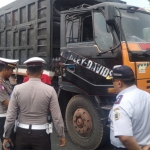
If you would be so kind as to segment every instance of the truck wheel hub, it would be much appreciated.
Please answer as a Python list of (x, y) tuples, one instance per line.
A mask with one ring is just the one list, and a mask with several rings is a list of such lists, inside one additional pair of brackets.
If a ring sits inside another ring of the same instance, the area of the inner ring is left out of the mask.
[(82, 136), (86, 137), (89, 136), (90, 132), (91, 134), (92, 128), (92, 119), (88, 112), (84, 109), (83, 108), (79, 108), (74, 112), (73, 119), (73, 124), (75, 128), (76, 132)]

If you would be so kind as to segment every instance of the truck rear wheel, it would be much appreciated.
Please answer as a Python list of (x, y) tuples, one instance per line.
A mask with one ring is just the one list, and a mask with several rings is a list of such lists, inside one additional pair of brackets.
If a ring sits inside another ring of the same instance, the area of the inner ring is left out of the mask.
[(95, 106), (90, 100), (90, 99), (84, 96), (80, 95), (76, 95), (70, 100), (67, 106), (66, 113), (66, 117), (65, 115), (66, 120), (66, 124), (69, 135), (74, 143), (81, 148), (85, 150), (93, 150), (97, 148), (100, 144), (102, 140), (103, 134), (103, 127), (101, 122), (99, 113)]

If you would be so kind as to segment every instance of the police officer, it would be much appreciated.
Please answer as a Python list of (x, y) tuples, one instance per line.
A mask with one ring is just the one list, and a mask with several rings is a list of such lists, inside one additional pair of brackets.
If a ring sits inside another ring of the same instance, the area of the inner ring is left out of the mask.
[(121, 66), (114, 66), (112, 75), (112, 79), (115, 90), (119, 93), (116, 98), (116, 102), (114, 104), (109, 116), (110, 124), (110, 137), (112, 145), (114, 145), (114, 150), (148, 150), (150, 147), (150, 98), (150, 94), (144, 91), (137, 88), (135, 84), (135, 79), (134, 74), (131, 68), (127, 66), (119, 65)]
[(45, 84), (46, 83), (41, 82), (41, 76), (43, 72), (43, 65), (45, 62), (44, 60), (38, 57), (32, 57), (23, 63), (27, 65), (27, 74), (29, 77), (29, 81), (20, 85), (15, 86), (14, 90), (13, 91), (11, 100), (9, 105), (5, 124), (4, 131), (4, 138), (3, 147), (7, 150), (4, 145), (8, 142), (12, 144), (13, 144), (10, 138), (10, 133), (16, 117), (18, 110), (18, 122), (17, 126), (18, 126), (16, 133), (16, 140), (15, 144), (16, 146), (16, 150), (32, 149), (37, 150), (50, 150), (51, 148), (50, 137), (49, 133), (51, 132), (51, 128), (50, 124), (47, 123), (47, 119), (48, 109), (50, 109), (52, 115), (53, 121), (59, 136), (60, 146), (65, 146), (66, 142), (64, 130), (64, 124), (60, 110), (56, 93), (54, 89), (50, 86)]
[(6, 117), (6, 113), (10, 98), (10, 95), (12, 91), (12, 87), (10, 83), (7, 81), (10, 76), (11, 76), (13, 72), (13, 68), (14, 70), (17, 64), (18, 60), (14, 60), (2, 58), (0, 58), (0, 137), (1, 141), (3, 141), (4, 125)]

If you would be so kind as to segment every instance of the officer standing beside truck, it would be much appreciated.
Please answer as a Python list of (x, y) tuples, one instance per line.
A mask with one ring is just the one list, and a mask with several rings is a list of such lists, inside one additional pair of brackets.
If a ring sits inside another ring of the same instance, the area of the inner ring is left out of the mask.
[(18, 116), (18, 120), (15, 146), (16, 144), (16, 150), (28, 149), (41, 150), (50, 150), (51, 148), (50, 139), (50, 135), (49, 135), (51, 128), (49, 124), (47, 123), (47, 119), (48, 109), (50, 109), (52, 116), (53, 121), (57, 131), (59, 135), (59, 138), (60, 146), (65, 146), (66, 142), (64, 130), (64, 122), (63, 122), (57, 97), (56, 93), (53, 87), (52, 87), (41, 82), (41, 76), (43, 72), (43, 65), (45, 62), (44, 60), (38, 57), (33, 57), (35, 58), (31, 58), (24, 62), (27, 66), (27, 74), (29, 77), (29, 81), (20, 85), (15, 86), (10, 103), (7, 114), (4, 130), (4, 139), (5, 137), (3, 144), (4, 149), (7, 150), (7, 148), (5, 148), (5, 144), (8, 142), (12, 144), (13, 146), (13, 144), (10, 138), (10, 133), (12, 129), (12, 125), (14, 122), (17, 115), (17, 110), (19, 114)]
[[(144, 91), (137, 88), (135, 84), (135, 79), (134, 74), (131, 68), (127, 66), (119, 65), (120, 66), (115, 66), (113, 69), (112, 77), (113, 84), (115, 89), (118, 93), (116, 102), (114, 104), (109, 116), (110, 122), (110, 134), (111, 144), (115, 146), (114, 150), (149, 150), (150, 146), (150, 114), (150, 94)], [(147, 146), (144, 145), (149, 145)]]
[(1, 141), (3, 141), (4, 125), (6, 117), (7, 108), (9, 103), (10, 97), (11, 92), (12, 94), (12, 88), (11, 84), (7, 81), (5, 81), (9, 79), (12, 74), (17, 64), (18, 60), (14, 60), (10, 59), (0, 58), (0, 137)]

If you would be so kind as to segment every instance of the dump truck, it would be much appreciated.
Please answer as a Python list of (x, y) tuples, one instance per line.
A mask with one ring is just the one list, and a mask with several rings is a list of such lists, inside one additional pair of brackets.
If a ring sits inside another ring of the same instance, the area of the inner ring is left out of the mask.
[(124, 2), (119, 0), (38, 0), (16, 0), (16, 1), (0, 9), (0, 57), (15, 59), (19, 59), (19, 63), (18, 68), (15, 73), (17, 78), (18, 83), (22, 83), (26, 69), (22, 62), (31, 57), (41, 57), (48, 63), (44, 67), (44, 73), (49, 75), (52, 79), (53, 85), (57, 91), (61, 110), (66, 127), (72, 141), (80, 148), (86, 150), (93, 150), (102, 145), (108, 143), (109, 135), (109, 125), (108, 118), (109, 112), (116, 98), (116, 91), (114, 90), (112, 82), (108, 78), (112, 73), (112, 69), (114, 65), (126, 65), (132, 68), (135, 75), (137, 87), (150, 93), (150, 11), (134, 6), (128, 5)]

